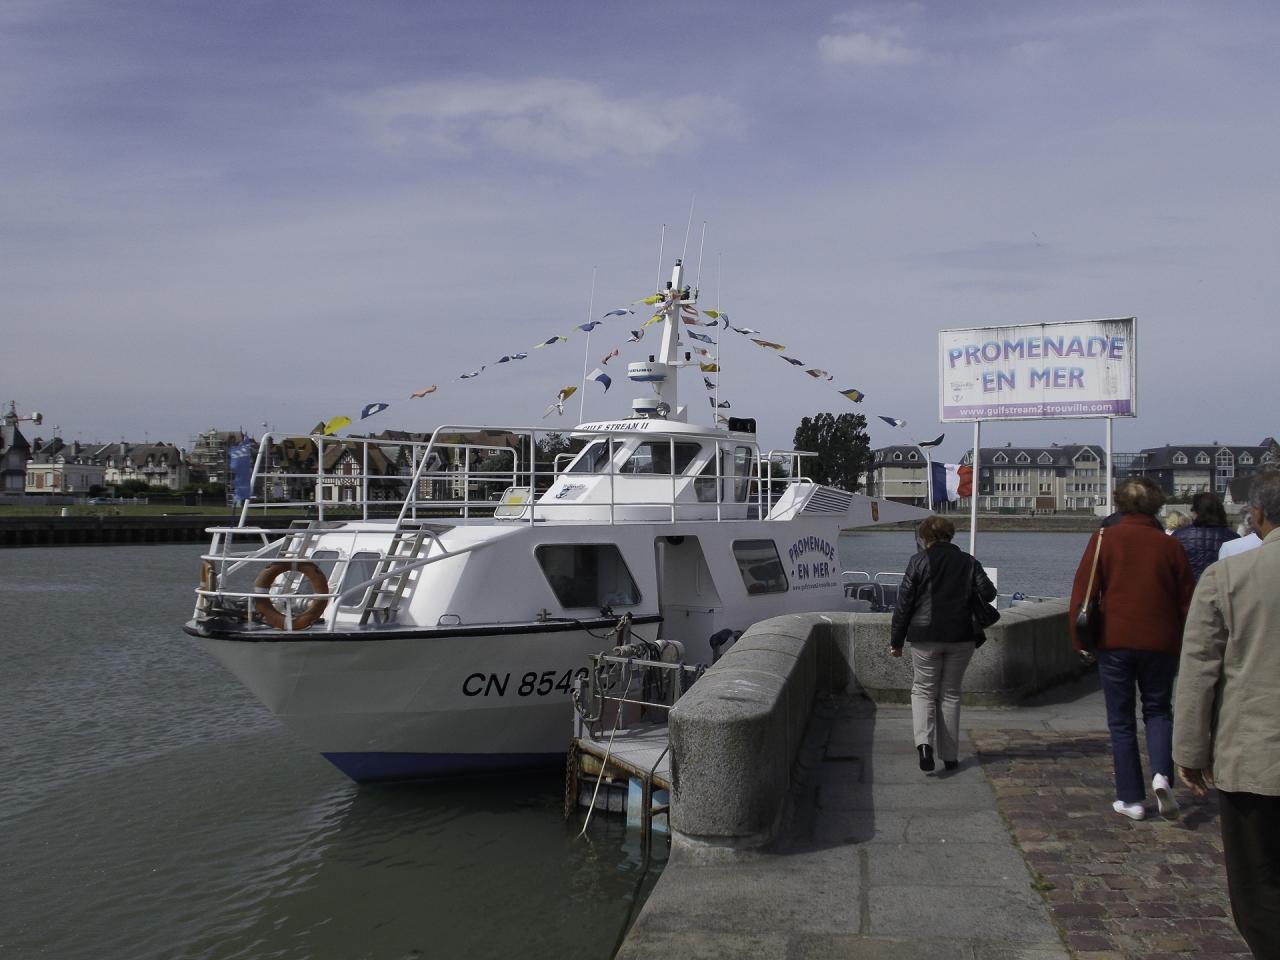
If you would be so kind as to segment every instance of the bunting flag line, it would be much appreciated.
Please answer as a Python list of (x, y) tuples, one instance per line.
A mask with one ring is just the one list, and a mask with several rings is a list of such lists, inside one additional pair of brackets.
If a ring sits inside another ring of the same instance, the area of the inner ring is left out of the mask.
[(705, 334), (699, 333), (695, 331), (686, 331), (687, 335), (691, 338), (696, 340), (714, 345), (716, 342), (713, 338)]
[(704, 377), (704, 384), (707, 390), (713, 390), (716, 388), (716, 384), (710, 378)]
[(535, 345), (535, 349), (541, 349), (541, 348), (549, 345), (553, 345), (559, 342), (567, 342), (568, 338), (562, 335), (557, 335), (552, 337), (551, 337), (539, 344)]
[(349, 417), (343, 416), (337, 416), (332, 418), (323, 425), (323, 435), (330, 435), (343, 428), (350, 425), (352, 421)]
[(817, 379), (823, 379), (829, 381), (835, 380), (834, 379), (833, 375), (823, 370), (814, 368), (812, 369), (807, 369), (805, 372), (810, 376)]
[(631, 330), (629, 338), (626, 342), (630, 343), (639, 342), (643, 337), (645, 332), (643, 328), (636, 330)]
[(663, 315), (660, 313), (655, 314), (642, 324), (642, 329), (650, 326), (663, 320)]
[(878, 415), (878, 418), (890, 425), (894, 427), (902, 427), (906, 425), (906, 420), (897, 418)]
[(379, 413), (388, 408), (391, 404), (383, 402), (374, 402), (366, 405), (362, 410), (360, 416), (361, 419), (366, 419)]
[(804, 362), (800, 360), (783, 355), (780, 357), (792, 365), (797, 366), (804, 366)]
[(727, 328), (732, 329), (740, 334), (745, 335), (758, 334), (760, 331), (747, 327), (739, 327), (726, 323)]
[(857, 403), (862, 401), (865, 395), (860, 391), (854, 388), (839, 391), (841, 395), (842, 395), (853, 402)]
[(716, 404), (717, 408), (722, 409), (730, 409), (731, 405), (729, 401), (726, 400)]
[(459, 376), (457, 379), (462, 380), (472, 379), (478, 377), (482, 373), (485, 368), (483, 366), (479, 369), (469, 373), (465, 373)]
[(720, 372), (720, 368), (718, 364), (714, 362), (699, 362), (699, 369), (705, 373), (716, 373)]
[(602, 315), (602, 318), (607, 318), (615, 316), (623, 316), (632, 314), (636, 311), (626, 308), (619, 308), (610, 311)]
[(945, 438), (945, 432), (932, 441), (920, 442), (917, 446), (926, 447), (934, 447), (940, 445)]
[(604, 392), (607, 393), (611, 385), (611, 378), (599, 368), (595, 368), (587, 377), (588, 380), (593, 380), (602, 384), (604, 388)]
[(637, 304), (654, 305), (663, 301), (665, 297), (661, 294), (657, 294), (632, 302)]
[(410, 399), (418, 398), (422, 398), (434, 392), (438, 389), (438, 385), (433, 384), (433, 385), (429, 387), (410, 394)]
[(752, 342), (762, 347), (780, 352), (786, 349), (784, 345), (760, 339), (752, 338)]
[(576, 329), (586, 332), (591, 332), (604, 321), (598, 320), (593, 320), (583, 324), (577, 325)]
[(620, 356), (620, 349), (615, 347), (600, 360), (601, 365), (606, 365), (610, 359)]
[(703, 357), (712, 357), (711, 351), (701, 347), (691, 345), (689, 350)]

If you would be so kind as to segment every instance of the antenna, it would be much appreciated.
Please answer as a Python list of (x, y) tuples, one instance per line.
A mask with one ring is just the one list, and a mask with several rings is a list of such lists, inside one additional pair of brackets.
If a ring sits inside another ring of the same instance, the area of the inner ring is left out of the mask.
[(687, 259), (687, 247), (691, 229), (694, 210), (694, 203), (696, 199), (696, 194), (691, 197), (691, 203), (684, 244), (682, 251), (682, 261)]
[(694, 288), (695, 292), (695, 301), (700, 290), (700, 279), (707, 224), (706, 221), (703, 221), (699, 251), (698, 256), (698, 265)]
[(586, 393), (586, 381), (588, 370), (589, 347), (591, 335), (590, 325), (594, 315), (594, 294), (596, 283), (597, 267), (593, 266), (591, 289), (587, 318), (586, 343), (584, 347), (584, 356), (582, 380), (580, 394), (580, 406), (579, 423), (584, 422), (585, 397)]
[[(720, 297), (722, 277), (722, 253), (717, 255), (717, 279), (715, 305), (718, 313), (720, 309)], [(712, 426), (715, 427), (716, 423), (715, 417), (719, 415), (719, 389), (723, 374), (721, 370), (716, 377), (716, 385), (714, 393), (715, 401), (715, 408), (712, 419)], [(721, 333), (717, 338), (716, 347), (715, 361), (718, 367), (719, 365), (721, 343), (725, 337)]]
[(657, 270), (657, 277), (655, 285), (655, 292), (661, 292), (662, 288), (662, 272), (663, 254), (665, 239), (665, 234), (666, 224), (664, 223), (661, 228), (659, 252)]

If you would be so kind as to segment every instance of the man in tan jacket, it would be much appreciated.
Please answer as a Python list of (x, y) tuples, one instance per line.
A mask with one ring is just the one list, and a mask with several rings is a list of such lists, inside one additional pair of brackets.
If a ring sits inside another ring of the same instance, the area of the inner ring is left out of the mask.
[(1254, 481), (1250, 494), (1253, 525), (1263, 541), (1259, 548), (1210, 564), (1197, 585), (1186, 622), (1174, 709), (1173, 755), (1181, 779), (1197, 796), (1207, 796), (1210, 787), (1217, 786), (1229, 891), (1235, 922), (1256, 958), (1280, 959), (1280, 471), (1265, 471)]

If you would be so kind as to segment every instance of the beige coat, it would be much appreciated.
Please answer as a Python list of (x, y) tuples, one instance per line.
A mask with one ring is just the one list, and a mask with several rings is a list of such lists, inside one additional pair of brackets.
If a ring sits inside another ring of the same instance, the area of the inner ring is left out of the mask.
[(1280, 528), (1268, 534), (1259, 548), (1215, 562), (1207, 568), (1195, 589), (1185, 627), (1174, 709), (1173, 758), (1177, 765), (1192, 769), (1210, 769), (1220, 790), (1280, 796)]

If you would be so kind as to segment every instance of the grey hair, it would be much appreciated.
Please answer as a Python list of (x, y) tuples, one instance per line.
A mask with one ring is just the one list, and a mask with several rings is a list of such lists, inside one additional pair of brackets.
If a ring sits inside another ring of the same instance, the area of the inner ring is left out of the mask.
[(1280, 470), (1265, 470), (1257, 474), (1250, 488), (1249, 500), (1250, 506), (1261, 509), (1264, 520), (1272, 524), (1280, 524)]

